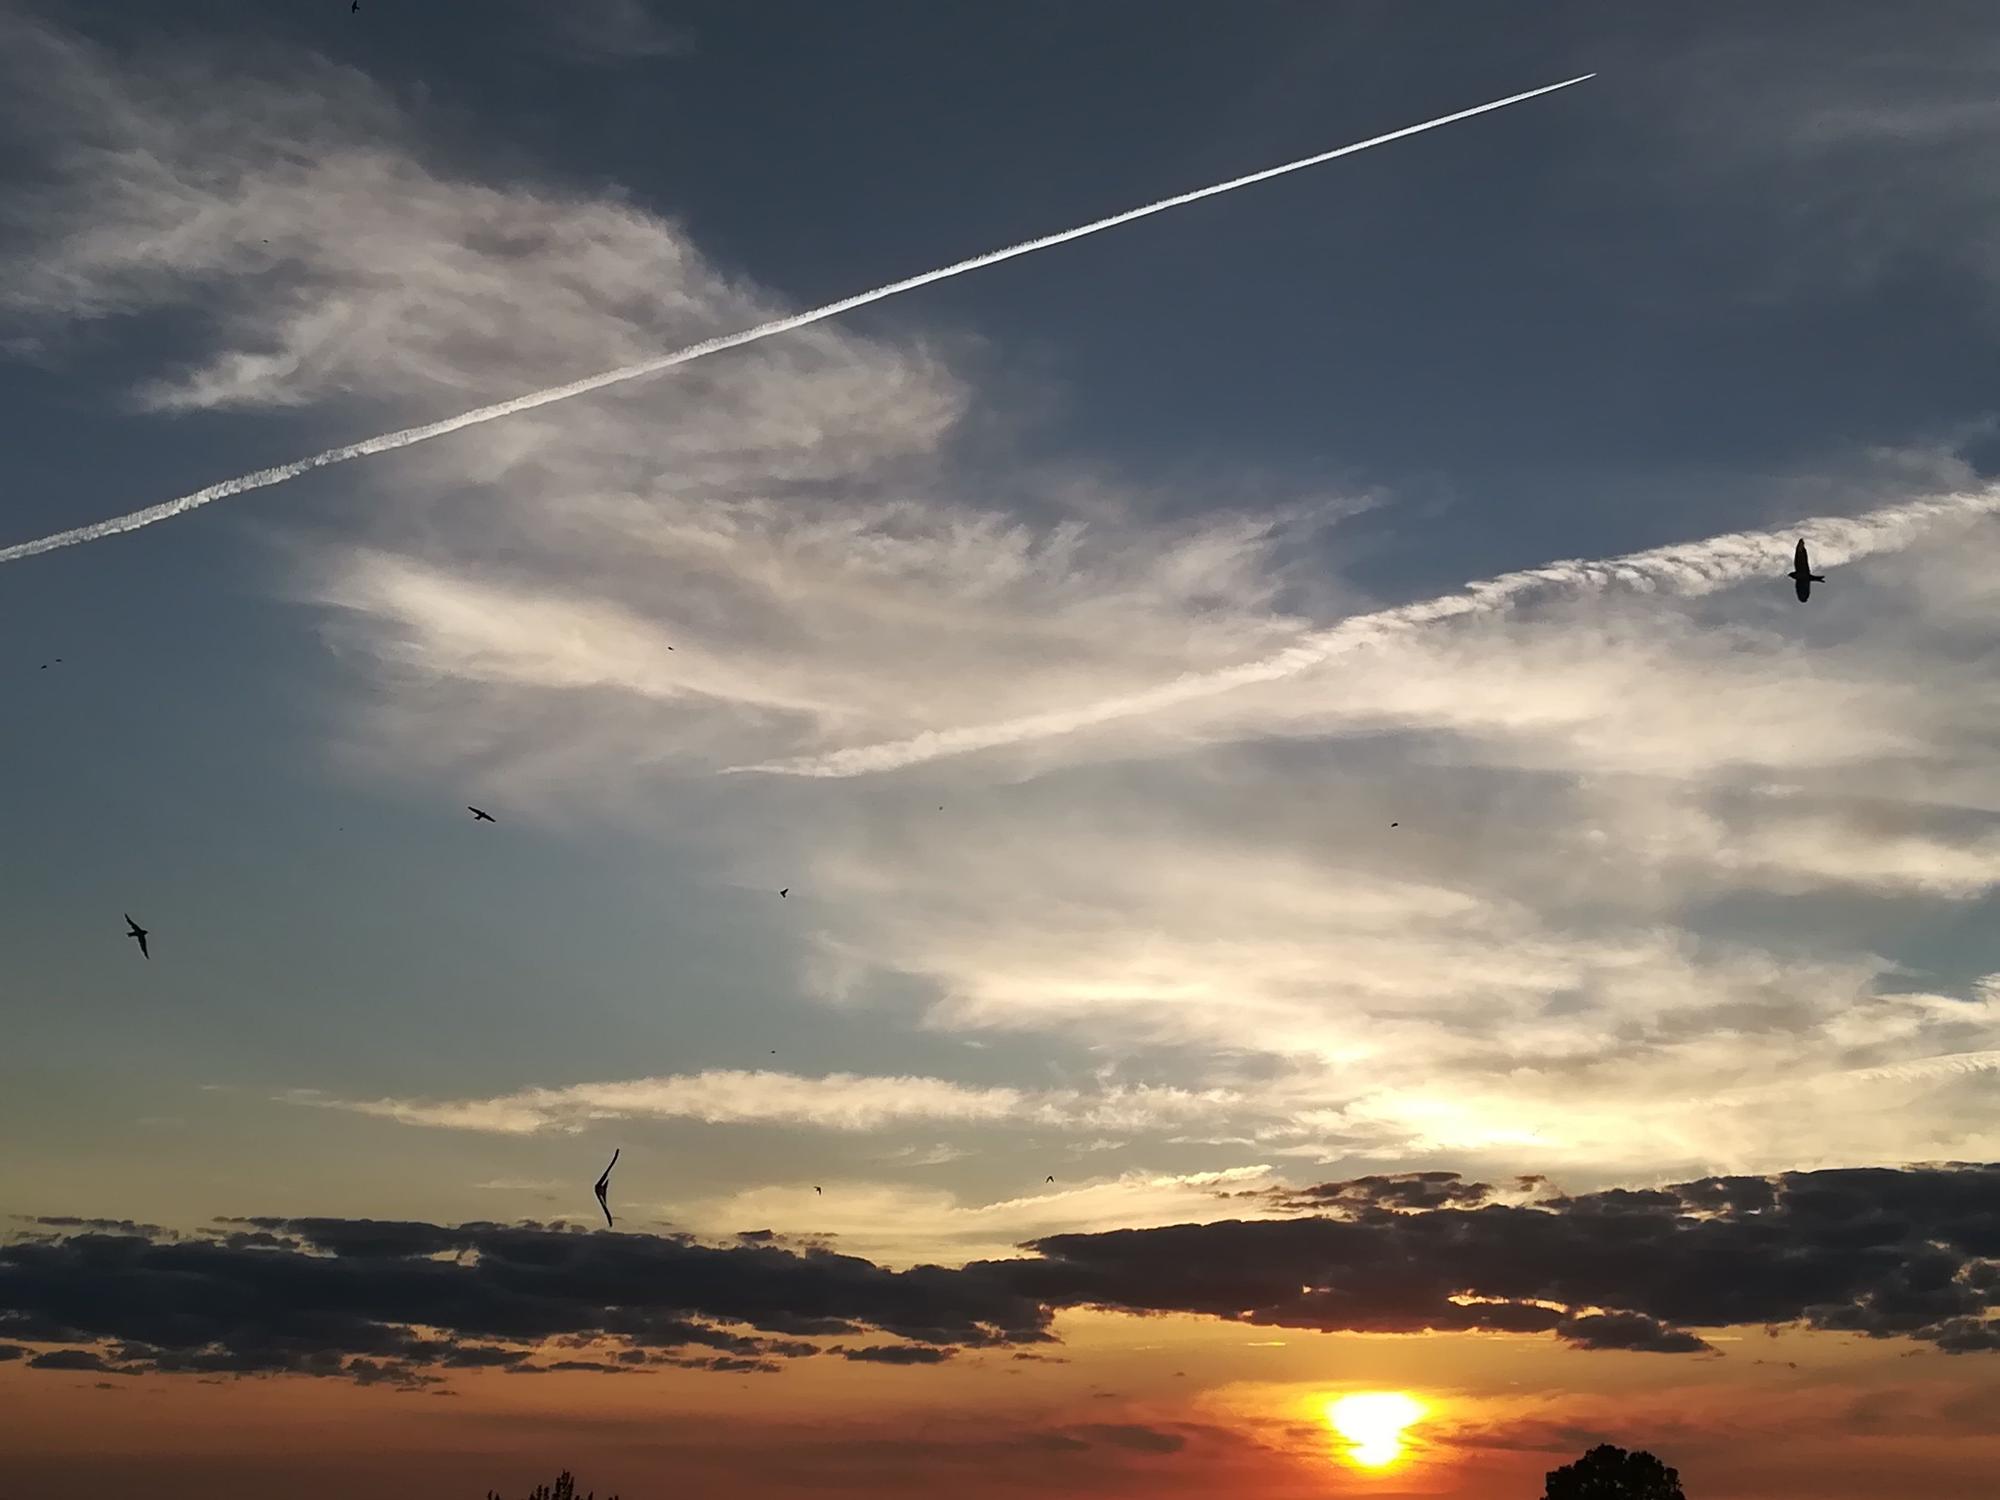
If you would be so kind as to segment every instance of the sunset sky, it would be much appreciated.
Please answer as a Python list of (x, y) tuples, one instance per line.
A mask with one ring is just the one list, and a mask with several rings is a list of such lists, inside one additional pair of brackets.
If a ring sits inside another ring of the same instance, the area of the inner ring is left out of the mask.
[[(2000, 30), (1987, 3), (1702, 6), (507, 0), (0, 0), (0, 1497), (517, 1496), (566, 1465), (601, 1496), (1517, 1497), (1600, 1440), (1658, 1452), (1698, 1500), (1989, 1498), (1999, 1453), (2000, 998)], [(1102, 216), (1590, 72), (1580, 85), (1026, 256), (664, 372), (232, 497), (126, 534), (5, 560), (6, 550), (311, 454), (609, 370)], [(1785, 576), (1800, 534), (1829, 580), (1802, 606)], [(1339, 1426), (1413, 1417), (1376, 1449)], [(590, 1188), (616, 1149), (607, 1233)]]

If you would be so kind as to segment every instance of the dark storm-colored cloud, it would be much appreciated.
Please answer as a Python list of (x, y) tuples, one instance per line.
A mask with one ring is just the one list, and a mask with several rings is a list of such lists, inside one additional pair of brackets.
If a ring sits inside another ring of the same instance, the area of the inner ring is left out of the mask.
[(1434, 1184), (1460, 1206), (1401, 1212), (1384, 1206), (1385, 1192), (1367, 1178), (1290, 1195), (1330, 1206), (1317, 1217), (1052, 1236), (1030, 1244), (1042, 1258), (1009, 1263), (1015, 1286), (1056, 1307), (1087, 1304), (1139, 1312), (1188, 1312), (1279, 1326), (1362, 1331), (1545, 1329), (1584, 1347), (1693, 1353), (1706, 1347), (1688, 1328), (1804, 1322), (1812, 1327), (1920, 1339), (1955, 1352), (1985, 1347), (1998, 1328), (1987, 1314), (2000, 1300), (1992, 1260), (2000, 1255), (2000, 1165), (1952, 1165), (1906, 1169), (1843, 1169), (1755, 1178), (1717, 1177), (1650, 1190), (1618, 1189), (1521, 1205), (1487, 1202), (1478, 1185)]
[(957, 1351), (953, 1349), (915, 1345), (854, 1347), (836, 1350), (846, 1360), (900, 1365), (938, 1364), (953, 1356)]
[(1556, 1332), (1561, 1339), (1580, 1348), (1597, 1350), (1612, 1349), (1642, 1352), (1669, 1353), (1708, 1352), (1713, 1347), (1697, 1336), (1681, 1330), (1670, 1329), (1643, 1313), (1624, 1312), (1585, 1315), (1567, 1320), (1557, 1325)]
[(1485, 1184), (1464, 1182), (1458, 1172), (1436, 1170), (1397, 1174), (1379, 1174), (1298, 1189), (1282, 1188), (1268, 1190), (1263, 1194), (1283, 1207), (1304, 1210), (1344, 1210), (1360, 1213), (1369, 1209), (1409, 1212), (1448, 1207), (1476, 1206), (1492, 1197), (1493, 1189)]
[(71, 1216), (36, 1216), (28, 1221), (45, 1228), (68, 1229), (89, 1229), (112, 1233), (143, 1234), (157, 1237), (165, 1236), (167, 1232), (159, 1226), (126, 1219), (108, 1219)]
[(220, 1228), (201, 1238), (175, 1239), (87, 1230), (25, 1238), (0, 1247), (0, 1333), (33, 1342), (115, 1346), (124, 1368), (195, 1374), (300, 1373), (408, 1383), (424, 1369), (514, 1368), (547, 1342), (608, 1339), (642, 1351), (692, 1351), (675, 1364), (740, 1373), (820, 1351), (805, 1338), (873, 1332), (943, 1349), (1046, 1341), (1050, 1312), (988, 1272), (925, 1267), (895, 1272), (851, 1256), (750, 1244), (715, 1249), (681, 1237), (580, 1232), (526, 1225), (260, 1219)]
[[(0, 1245), (0, 1337), (61, 1348), (36, 1354), (31, 1366), (221, 1376), (288, 1372), (418, 1387), (449, 1371), (671, 1367), (748, 1374), (820, 1354), (887, 1365), (937, 1364), (968, 1348), (1045, 1344), (1054, 1314), (1075, 1307), (1202, 1315), (1266, 1326), (1402, 1333), (1436, 1330), (1547, 1334), (1583, 1349), (1692, 1354), (1709, 1348), (1691, 1329), (1796, 1324), (1876, 1338), (1907, 1338), (1953, 1354), (2000, 1349), (2000, 1165), (1953, 1165), (1710, 1178), (1664, 1187), (1506, 1202), (1493, 1189), (1443, 1173), (1361, 1178), (1285, 1193), (1285, 1204), (1318, 1205), (1307, 1216), (1048, 1236), (1021, 1259), (896, 1271), (822, 1249), (485, 1223), (450, 1226), (322, 1219), (236, 1221), (191, 1238), (57, 1229)], [(809, 1340), (873, 1333), (902, 1342), (824, 1346)], [(543, 1350), (575, 1350), (559, 1364), (528, 1363)]]
[(29, 1367), (36, 1369), (67, 1371), (107, 1372), (112, 1369), (98, 1353), (81, 1349), (61, 1349), (40, 1354), (29, 1361)]

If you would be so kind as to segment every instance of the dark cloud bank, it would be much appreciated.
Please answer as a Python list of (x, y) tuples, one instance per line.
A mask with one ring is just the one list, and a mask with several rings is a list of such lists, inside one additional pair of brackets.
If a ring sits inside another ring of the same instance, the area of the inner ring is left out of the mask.
[(1710, 1350), (1692, 1329), (1791, 1324), (1927, 1343), (1954, 1354), (2000, 1348), (2000, 1163), (1706, 1178), (1665, 1188), (1519, 1200), (1532, 1179), (1503, 1193), (1445, 1172), (1370, 1177), (1263, 1195), (1265, 1207), (1294, 1217), (1051, 1236), (1028, 1244), (1028, 1258), (893, 1271), (855, 1257), (748, 1236), (725, 1248), (673, 1237), (478, 1223), (457, 1226), (342, 1219), (247, 1219), (189, 1236), (119, 1221), (41, 1220), (0, 1247), (0, 1357), (34, 1368), (96, 1373), (301, 1373), (404, 1385), (436, 1383), (455, 1369), (641, 1371), (661, 1365), (731, 1372), (773, 1372), (787, 1359), (817, 1356), (899, 1365), (932, 1365), (966, 1350), (1046, 1344), (1055, 1312), (1077, 1306), (1205, 1316), (1319, 1331), (1547, 1333), (1578, 1347), (1677, 1353)]

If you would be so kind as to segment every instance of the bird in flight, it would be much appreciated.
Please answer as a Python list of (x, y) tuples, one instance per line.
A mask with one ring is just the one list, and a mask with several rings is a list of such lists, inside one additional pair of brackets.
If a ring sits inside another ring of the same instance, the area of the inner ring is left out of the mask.
[(613, 1157), (596, 1183), (594, 1189), (595, 1195), (605, 1215), (608, 1228), (613, 1227), (612, 1216), (608, 1208), (607, 1197), (608, 1185), (611, 1172), (617, 1161), (621, 1148), (615, 1148)]
[(779, 895), (783, 898), (788, 897), (788, 887), (780, 890)]
[(1056, 1173), (1050, 1172), (1048, 1180), (1053, 1183), (1056, 1179)]
[(480, 809), (468, 805), (467, 810), (473, 814), (475, 821), (496, 822), (492, 815)]
[(351, 0), (350, 13), (358, 13), (360, 6), (360, 0)]
[(124, 914), (128, 925), (128, 931), (127, 936), (136, 940), (143, 957), (150, 959), (147, 941), (150, 930), (141, 927), (133, 921), (129, 914)]
[(823, 1196), (823, 1190), (819, 1185), (815, 1185), (815, 1194)]
[(1794, 580), (1796, 595), (1800, 602), (1806, 602), (1810, 596), (1810, 587), (1812, 583), (1825, 581), (1824, 576), (1815, 574), (1810, 571), (1806, 542), (1801, 537), (1796, 544), (1794, 559), (1794, 569), (1788, 576)]

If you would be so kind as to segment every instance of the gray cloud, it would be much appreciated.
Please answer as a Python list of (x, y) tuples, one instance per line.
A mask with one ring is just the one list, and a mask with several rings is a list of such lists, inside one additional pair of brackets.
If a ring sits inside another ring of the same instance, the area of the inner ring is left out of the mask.
[[(1324, 1206), (1307, 1217), (1056, 1235), (1031, 1242), (1029, 1258), (892, 1272), (855, 1257), (757, 1246), (708, 1247), (680, 1238), (481, 1224), (456, 1226), (328, 1219), (254, 1221), (290, 1238), (287, 1247), (232, 1247), (213, 1235), (174, 1241), (92, 1231), (30, 1236), (0, 1248), (0, 1333), (64, 1347), (35, 1354), (31, 1368), (209, 1375), (283, 1372), (405, 1384), (432, 1383), (454, 1368), (630, 1370), (644, 1362), (718, 1371), (762, 1371), (824, 1351), (810, 1340), (877, 1329), (905, 1342), (826, 1348), (853, 1362), (938, 1365), (963, 1349), (1041, 1344), (1062, 1308), (1201, 1315), (1260, 1325), (1335, 1331), (1548, 1333), (1582, 1349), (1691, 1354), (1710, 1348), (1692, 1329), (1784, 1325), (1925, 1343), (1953, 1354), (2000, 1348), (2000, 1164), (1797, 1172), (1501, 1203), (1489, 1189), (1436, 1176), (1323, 1184), (1294, 1198)], [(535, 1354), (594, 1340), (623, 1346), (609, 1359)]]
[(833, 1352), (850, 1361), (903, 1365), (939, 1364), (956, 1354), (955, 1349), (915, 1345), (892, 1345), (851, 1348), (836, 1348)]
[(1321, 1194), (1344, 1205), (1336, 1216), (1048, 1237), (1032, 1244), (1043, 1259), (1019, 1263), (1015, 1284), (1056, 1305), (1088, 1304), (1138, 1312), (1192, 1312), (1279, 1326), (1362, 1331), (1546, 1329), (1581, 1347), (1691, 1353), (1708, 1347), (1688, 1328), (1784, 1324), (1921, 1340), (1958, 1353), (1978, 1348), (1996, 1328), (1993, 1262), (2000, 1254), (2000, 1165), (1798, 1172), (1770, 1178), (1709, 1178), (1659, 1189), (1605, 1191), (1529, 1204), (1404, 1210), (1331, 1184)]
[[(671, 1237), (585, 1234), (527, 1226), (469, 1225), (452, 1228), (413, 1222), (309, 1219), (249, 1221), (276, 1241), (252, 1244), (225, 1231), (175, 1240), (89, 1230), (23, 1238), (0, 1248), (0, 1329), (31, 1341), (113, 1346), (110, 1364), (93, 1347), (36, 1356), (41, 1367), (204, 1374), (295, 1373), (410, 1384), (435, 1369), (496, 1367), (530, 1372), (529, 1357), (552, 1340), (595, 1337), (670, 1356), (686, 1367), (740, 1371), (819, 1352), (803, 1339), (872, 1330), (931, 1345), (1031, 1344), (1045, 1339), (1049, 1313), (987, 1274), (923, 1267), (896, 1273), (849, 1256), (749, 1246), (718, 1250)], [(887, 1344), (851, 1357), (912, 1363)]]
[(1627, 1313), (1589, 1314), (1566, 1320), (1556, 1326), (1557, 1336), (1579, 1348), (1594, 1350), (1619, 1350), (1673, 1354), (1711, 1351), (1712, 1346), (1697, 1336), (1681, 1330), (1670, 1329), (1645, 1314)]
[(660, 13), (660, 7), (645, 0), (577, 0), (559, 7), (530, 6), (536, 22), (554, 36), (565, 53), (579, 61), (603, 65), (617, 65), (683, 56), (694, 50), (695, 36), (689, 28), (669, 22)]

